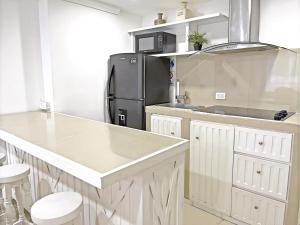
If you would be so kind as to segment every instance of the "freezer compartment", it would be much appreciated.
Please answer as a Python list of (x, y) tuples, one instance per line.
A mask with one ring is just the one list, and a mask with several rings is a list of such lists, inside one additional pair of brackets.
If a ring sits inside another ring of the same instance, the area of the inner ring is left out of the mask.
[(110, 104), (109, 111), (112, 118), (112, 123), (117, 125), (124, 126), (132, 128), (145, 130), (145, 112), (144, 107), (145, 109), (144, 101), (121, 99), (115, 99), (110, 102)]

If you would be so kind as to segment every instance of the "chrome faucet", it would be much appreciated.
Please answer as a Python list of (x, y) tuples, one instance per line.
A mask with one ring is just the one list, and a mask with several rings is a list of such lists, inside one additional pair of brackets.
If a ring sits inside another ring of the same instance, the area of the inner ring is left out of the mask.
[(177, 103), (181, 103), (185, 104), (186, 100), (187, 100), (187, 96), (186, 91), (184, 95), (180, 95), (180, 81), (177, 80), (176, 83), (176, 97)]

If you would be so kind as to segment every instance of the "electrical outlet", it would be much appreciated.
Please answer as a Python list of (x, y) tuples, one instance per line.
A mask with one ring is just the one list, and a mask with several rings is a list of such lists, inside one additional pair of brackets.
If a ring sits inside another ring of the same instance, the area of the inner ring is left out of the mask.
[(48, 102), (40, 102), (40, 109), (44, 111), (46, 111), (50, 110), (50, 103)]
[(216, 92), (216, 97), (215, 95), (216, 100), (225, 100), (226, 98), (226, 93), (224, 92)]

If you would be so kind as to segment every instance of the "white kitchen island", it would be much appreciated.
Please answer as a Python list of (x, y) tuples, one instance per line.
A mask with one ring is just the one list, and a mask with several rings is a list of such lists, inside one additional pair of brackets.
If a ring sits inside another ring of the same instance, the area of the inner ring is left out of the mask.
[[(7, 160), (9, 164), (22, 163), (29, 165), (31, 169), (30, 182), (33, 202), (50, 193), (64, 191), (75, 191), (81, 193), (84, 199), (84, 225), (100, 225), (104, 224), (125, 225), (133, 224), (142, 225), (182, 225), (183, 203), (184, 153), (188, 148), (188, 140), (161, 136), (147, 132), (111, 125), (103, 123), (56, 113), (30, 112), (0, 116), (0, 145), (7, 153)], [(27, 199), (27, 210), (32, 203)]]

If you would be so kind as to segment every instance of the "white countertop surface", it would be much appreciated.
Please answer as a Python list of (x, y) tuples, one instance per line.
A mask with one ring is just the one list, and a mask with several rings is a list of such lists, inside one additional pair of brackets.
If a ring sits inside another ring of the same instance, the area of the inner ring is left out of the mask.
[[(0, 116), (0, 139), (5, 141), (27, 152), (32, 155), (53, 165), (99, 188), (103, 188), (104, 186), (116, 181), (120, 175), (135, 173), (146, 167), (164, 160), (164, 157), (170, 157), (188, 149), (188, 141), (186, 140), (161, 136), (147, 132), (113, 125), (57, 113), (31, 112), (27, 112)], [(128, 169), (127, 173), (124, 171)]]
[(284, 123), (292, 124), (300, 126), (300, 113), (297, 113), (295, 114), (287, 119), (287, 120), (284, 121)]

